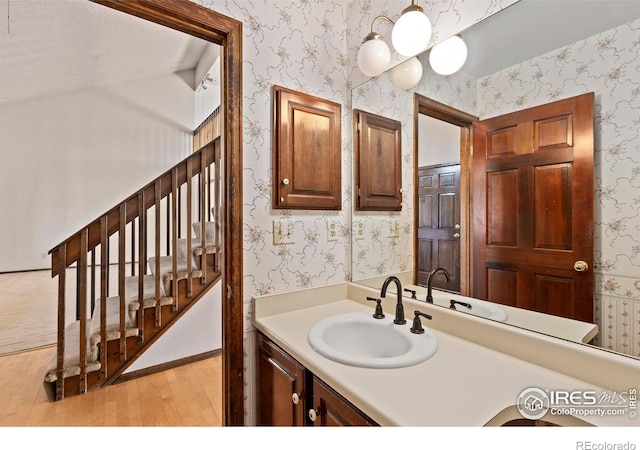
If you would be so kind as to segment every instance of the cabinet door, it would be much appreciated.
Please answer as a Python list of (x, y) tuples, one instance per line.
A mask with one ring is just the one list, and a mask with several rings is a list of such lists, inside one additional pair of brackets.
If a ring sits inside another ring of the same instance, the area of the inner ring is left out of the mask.
[(355, 109), (354, 114), (354, 131), (356, 194), (357, 195), (356, 210), (367, 211), (400, 211), (402, 207), (402, 187), (401, 122)]
[(273, 178), (274, 208), (342, 210), (341, 130), (341, 105), (337, 103), (280, 87), (274, 85), (274, 145)]
[(257, 332), (257, 425), (289, 426), (300, 426), (305, 425), (306, 404), (305, 399), (305, 368), (295, 360), (268, 340), (261, 334)]
[(361, 412), (345, 399), (320, 380), (315, 377), (313, 379), (313, 410), (309, 414), (314, 426), (372, 426), (377, 424)]

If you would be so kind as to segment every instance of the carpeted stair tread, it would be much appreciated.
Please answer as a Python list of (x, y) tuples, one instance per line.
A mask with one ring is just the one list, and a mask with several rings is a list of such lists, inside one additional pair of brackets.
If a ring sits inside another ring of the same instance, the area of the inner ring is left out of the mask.
[[(63, 365), (63, 378), (79, 375), (81, 370), (79, 362), (80, 360), (79, 350), (80, 336), (80, 321), (69, 323), (65, 330), (65, 344), (64, 353), (65, 357)], [(101, 366), (99, 361), (92, 357), (90, 349), (90, 340), (87, 336), (87, 346), (85, 372), (91, 372), (100, 370)], [(46, 372), (44, 382), (53, 382), (57, 380), (57, 349), (53, 355)], [(87, 321), (87, 333), (89, 333), (90, 321)]]
[[(107, 297), (106, 312), (106, 341), (116, 340), (121, 337), (120, 326), (120, 297)], [(90, 348), (92, 360), (98, 360), (98, 345), (101, 341), (100, 328), (100, 317), (101, 299), (97, 299), (95, 308), (90, 328)], [(125, 337), (138, 336), (140, 330), (133, 325), (130, 319), (129, 314), (125, 314)]]
[[(200, 240), (195, 238), (191, 240), (191, 245), (192, 251), (190, 252), (187, 251), (187, 238), (182, 239), (178, 239), (177, 243), (178, 255), (178, 260), (186, 264), (186, 259), (189, 252), (192, 256), (192, 261), (195, 267), (200, 268), (199, 261), (200, 263), (200, 258), (195, 257), (202, 255), (202, 244)], [(217, 248), (213, 242), (205, 242), (205, 254), (217, 254)]]
[[(159, 258), (160, 262), (160, 269), (159, 273), (161, 274), (165, 292), (171, 292), (171, 283), (173, 279), (173, 256), (163, 256)], [(187, 279), (188, 277), (187, 262), (183, 260), (178, 259), (177, 264), (177, 280)], [(191, 276), (193, 278), (198, 278), (202, 277), (202, 271), (194, 265), (192, 265)], [(156, 265), (157, 257), (152, 257), (148, 259), (152, 274), (156, 275)]]
[[(138, 287), (139, 280), (138, 276), (125, 277), (125, 297), (132, 325), (137, 326), (137, 314), (141, 307), (141, 303), (138, 299)], [(143, 294), (142, 309), (154, 308), (157, 304), (155, 290), (155, 275), (143, 275)], [(166, 296), (163, 282), (161, 282), (159, 295), (160, 297), (160, 306), (171, 305), (174, 301), (172, 296)]]

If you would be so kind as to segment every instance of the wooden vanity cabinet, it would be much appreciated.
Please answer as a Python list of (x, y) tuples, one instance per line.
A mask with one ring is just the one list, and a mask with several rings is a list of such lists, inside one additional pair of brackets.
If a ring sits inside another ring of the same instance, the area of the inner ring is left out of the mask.
[(257, 425), (289, 426), (302, 426), (306, 424), (307, 418), (307, 400), (305, 385), (307, 373), (305, 368), (294, 359), (261, 334), (257, 332)]
[(313, 412), (309, 415), (315, 418), (312, 422), (314, 426), (373, 426), (377, 425), (376, 423), (361, 412), (339, 394), (332, 389), (318, 378), (313, 377), (313, 403), (312, 401)]
[(257, 332), (256, 344), (257, 348), (257, 425), (292, 426), (312, 425), (317, 426), (371, 426), (377, 424), (284, 351), (260, 332)]

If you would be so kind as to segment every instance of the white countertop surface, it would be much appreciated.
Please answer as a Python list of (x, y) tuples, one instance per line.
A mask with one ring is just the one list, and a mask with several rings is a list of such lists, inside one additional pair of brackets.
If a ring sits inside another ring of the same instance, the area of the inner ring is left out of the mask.
[[(554, 390), (604, 390), (596, 386), (429, 327), (429, 321), (423, 319), (423, 326), (430, 328), (438, 340), (439, 349), (433, 357), (422, 363), (409, 367), (393, 369), (370, 369), (350, 366), (332, 361), (315, 352), (307, 341), (307, 333), (317, 321), (334, 315), (358, 311), (373, 312), (374, 305), (352, 300), (343, 295), (343, 298), (328, 298), (321, 304), (296, 305), (295, 307), (269, 311), (262, 307), (254, 322), (256, 328), (268, 336), (317, 376), (331, 386), (379, 424), (385, 426), (485, 426), (499, 415), (505, 421), (520, 417), (515, 406), (520, 392), (529, 387)], [(588, 417), (570, 418), (555, 416), (544, 420), (553, 420), (562, 424), (591, 424), (601, 426), (637, 426), (640, 422), (625, 417)], [(407, 321), (406, 327), (410, 327), (413, 311), (405, 310)], [(384, 313), (393, 314), (388, 307)], [(269, 302), (278, 301), (274, 296)], [(289, 299), (288, 305), (296, 304)]]

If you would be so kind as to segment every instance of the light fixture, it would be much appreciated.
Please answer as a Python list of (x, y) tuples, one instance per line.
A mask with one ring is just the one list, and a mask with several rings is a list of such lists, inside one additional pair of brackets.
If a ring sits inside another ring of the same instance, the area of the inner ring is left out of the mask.
[(357, 66), (363, 74), (373, 77), (381, 74), (388, 69), (391, 62), (391, 53), (387, 44), (379, 33), (374, 31), (375, 24), (380, 20), (386, 20), (392, 24), (391, 39), (395, 51), (401, 56), (415, 56), (426, 49), (431, 38), (432, 28), (428, 17), (424, 14), (423, 9), (417, 4), (418, 0), (412, 0), (412, 4), (403, 10), (401, 15), (397, 22), (383, 15), (375, 17), (371, 25), (371, 32), (365, 37), (357, 55)]
[(402, 89), (410, 89), (420, 82), (423, 72), (422, 65), (416, 56), (409, 59), (394, 67), (391, 71), (391, 79), (395, 86)]
[(455, 35), (436, 45), (431, 49), (429, 57), (429, 62), (432, 69), (437, 73), (441, 75), (450, 75), (458, 71), (465, 63), (467, 56), (467, 46), (460, 36)]
[(392, 43), (395, 49), (400, 55), (407, 56), (414, 56), (420, 53), (426, 49), (431, 38), (432, 29), (431, 24), (423, 9), (417, 5), (417, 0), (412, 0), (412, 4), (403, 10), (401, 16), (396, 22), (392, 30)]
[(357, 64), (362, 73), (368, 76), (374, 77), (380, 75), (389, 67), (391, 60), (391, 53), (387, 44), (382, 40), (382, 36), (374, 31), (374, 26), (378, 20), (385, 19), (389, 21), (393, 24), (393, 22), (385, 16), (378, 16), (373, 21), (371, 27), (371, 32), (365, 37), (357, 55)]

